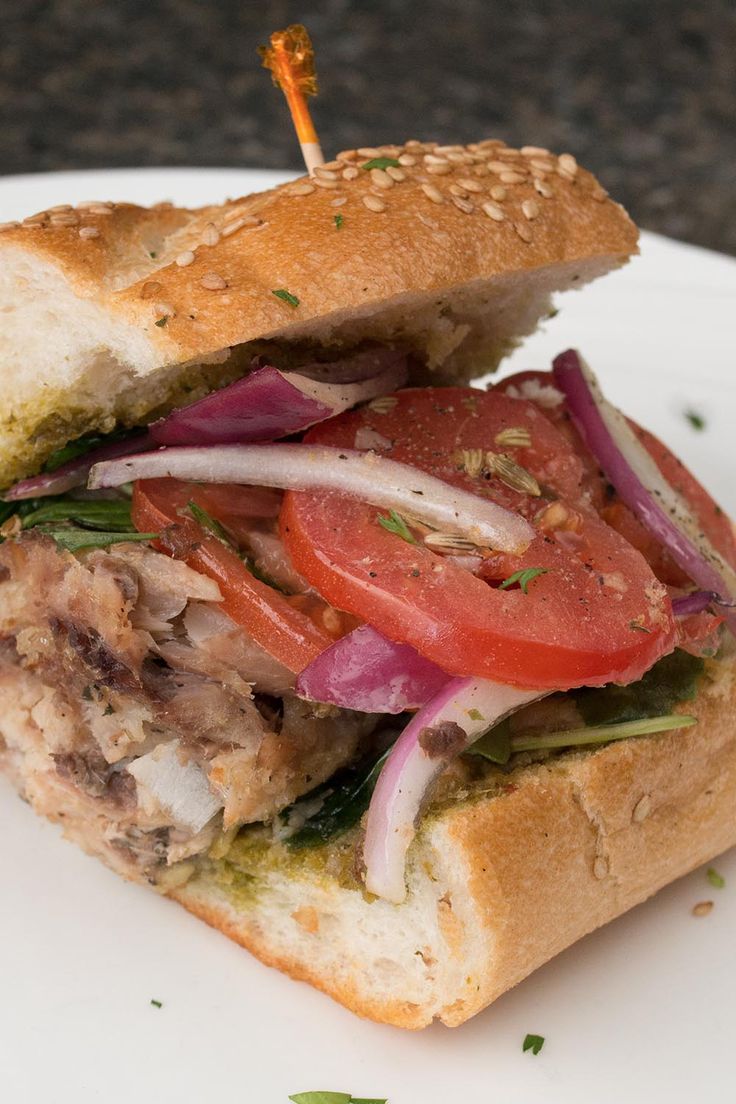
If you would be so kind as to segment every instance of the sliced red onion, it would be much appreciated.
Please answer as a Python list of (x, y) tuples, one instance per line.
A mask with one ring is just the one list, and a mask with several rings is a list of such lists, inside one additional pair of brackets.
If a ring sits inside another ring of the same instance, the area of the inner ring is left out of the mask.
[[(553, 373), (556, 384), (564, 392), (572, 419), (596, 459), (621, 498), (653, 536), (665, 546), (674, 560), (699, 588), (716, 593), (723, 602), (730, 605), (736, 597), (736, 573), (702, 532), (699, 522), (685, 501), (664, 477), (653, 459), (638, 439), (621, 413), (604, 399), (596, 377), (575, 350), (568, 350), (554, 359)], [(736, 635), (736, 612), (725, 615), (729, 626)]]
[(212, 447), (173, 448), (98, 464), (91, 472), (89, 486), (96, 489), (124, 484), (132, 480), (172, 476), (179, 479), (204, 482), (250, 484), (302, 491), (333, 491), (358, 498), (373, 505), (408, 515), (438, 529), (461, 535), (478, 545), (512, 553), (521, 553), (535, 536), (535, 530), (524, 518), (490, 501), (453, 486), (414, 468), (375, 454), (326, 446), (302, 444), (263, 444), (259, 445), (223, 445)]
[(548, 691), (526, 690), (482, 679), (454, 678), (416, 714), (393, 747), (379, 777), (368, 811), (363, 852), (366, 871), (365, 883), (368, 891), (393, 903), (401, 903), (406, 897), (405, 872), (406, 854), (415, 834), (415, 823), (429, 787), (447, 765), (497, 722), (526, 704), (545, 695)]
[(265, 441), (290, 435), (361, 403), (391, 392), (403, 386), (407, 378), (406, 358), (389, 352), (383, 357), (383, 367), (371, 376), (350, 382), (338, 383), (313, 379), (296, 372), (285, 373), (272, 366), (260, 367), (247, 376), (167, 416), (149, 427), (156, 444), (171, 446)]
[(450, 678), (448, 674), (420, 655), (410, 645), (395, 643), (369, 625), (358, 627), (325, 650), (301, 672), (296, 681), (296, 693), (303, 698), (359, 711), (396, 714), (408, 709), (416, 709), (431, 699)]
[(155, 447), (155, 442), (150, 438), (148, 433), (141, 433), (99, 446), (67, 462), (52, 472), (43, 473), (23, 480), (15, 484), (2, 496), (5, 501), (17, 501), (61, 494), (86, 484), (91, 469), (96, 463), (135, 453), (136, 454)]
[(698, 590), (691, 593), (677, 597), (672, 600), (672, 609), (676, 616), (682, 617), (700, 613), (713, 605), (720, 606), (727, 608), (732, 607), (734, 603), (724, 603), (717, 593), (713, 591)]

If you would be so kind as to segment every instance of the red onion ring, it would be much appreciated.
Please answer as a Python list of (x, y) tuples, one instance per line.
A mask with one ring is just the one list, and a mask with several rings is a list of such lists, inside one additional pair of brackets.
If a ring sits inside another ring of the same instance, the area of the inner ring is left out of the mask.
[[(624, 418), (603, 396), (595, 376), (576, 351), (571, 349), (557, 356), (553, 363), (553, 374), (556, 384), (564, 393), (573, 422), (620, 497), (655, 538), (665, 546), (674, 560), (699, 588), (716, 593), (725, 604), (732, 604), (736, 595), (736, 573), (703, 534), (697, 519), (684, 500), (666, 480), (649, 454), (639, 441)], [(736, 611), (725, 615), (730, 629), (736, 635)]]
[(23, 480), (15, 484), (2, 496), (5, 501), (18, 501), (61, 494), (86, 484), (91, 469), (96, 463), (154, 448), (156, 444), (147, 433), (142, 433), (97, 447), (67, 462), (52, 472), (43, 473)]
[(393, 642), (368, 624), (358, 627), (325, 650), (300, 673), (296, 682), (296, 693), (302, 698), (364, 712), (396, 714), (409, 709), (416, 709), (431, 699), (451, 677), (408, 645)]
[[(450, 680), (415, 716), (394, 745), (378, 779), (367, 814), (363, 855), (366, 870), (365, 883), (368, 891), (393, 903), (401, 903), (406, 897), (405, 866), (407, 852), (415, 834), (415, 823), (429, 787), (451, 761), (500, 720), (529, 702), (545, 696), (549, 691), (524, 690), (482, 679), (456, 678)], [(434, 744), (433, 731), (436, 735), (437, 754), (431, 754)], [(448, 739), (443, 741), (442, 726)], [(439, 750), (445, 741), (446, 750)]]
[(391, 392), (403, 386), (407, 379), (406, 357), (386, 350), (382, 358), (382, 368), (367, 378), (338, 383), (313, 379), (296, 372), (285, 373), (272, 366), (259, 367), (247, 376), (187, 406), (173, 412), (150, 427), (152, 437), (158, 445), (177, 446), (266, 441), (290, 435), (361, 403)]
[(407, 465), (372, 453), (317, 445), (280, 443), (163, 449), (153, 452), (97, 464), (90, 474), (89, 488), (94, 489), (115, 486), (139, 479), (167, 477), (204, 482), (249, 484), (304, 491), (331, 491), (356, 497), (373, 505), (407, 514), (438, 529), (460, 534), (477, 544), (506, 552), (521, 553), (536, 535), (533, 527), (519, 515)]
[(724, 603), (717, 593), (713, 591), (698, 590), (688, 594), (677, 597), (672, 600), (672, 608), (675, 616), (682, 617), (700, 613), (714, 605), (725, 607), (733, 606), (733, 603)]

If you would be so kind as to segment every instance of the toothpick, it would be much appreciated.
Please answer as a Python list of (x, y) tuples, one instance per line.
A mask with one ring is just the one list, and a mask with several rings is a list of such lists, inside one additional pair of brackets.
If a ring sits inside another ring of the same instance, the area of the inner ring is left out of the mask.
[(292, 117), (308, 172), (311, 176), (315, 168), (325, 162), (307, 104), (307, 96), (318, 94), (312, 43), (305, 27), (297, 23), (282, 31), (274, 32), (270, 37), (270, 46), (261, 46), (258, 51), (263, 61), (263, 66), (271, 71), (274, 84), (284, 92)]

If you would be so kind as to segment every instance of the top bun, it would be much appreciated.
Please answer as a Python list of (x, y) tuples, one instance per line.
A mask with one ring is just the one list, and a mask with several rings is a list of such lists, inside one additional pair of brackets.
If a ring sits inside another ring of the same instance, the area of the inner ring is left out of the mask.
[(624, 263), (637, 247), (637, 230), (624, 211), (568, 153), (558, 157), (536, 146), (514, 150), (493, 139), (461, 147), (414, 142), (345, 152), (307, 178), (221, 205), (186, 211), (163, 203), (148, 209), (127, 204), (95, 203), (54, 208), (0, 228), (0, 319), (3, 397), (0, 415), (0, 487), (38, 469), (52, 450), (85, 432), (142, 423), (244, 373), (254, 352), (274, 352), (283, 364), (347, 350), (366, 340), (401, 344), (414, 353), (419, 378), (466, 380), (489, 369), (549, 311), (551, 292), (580, 285)]

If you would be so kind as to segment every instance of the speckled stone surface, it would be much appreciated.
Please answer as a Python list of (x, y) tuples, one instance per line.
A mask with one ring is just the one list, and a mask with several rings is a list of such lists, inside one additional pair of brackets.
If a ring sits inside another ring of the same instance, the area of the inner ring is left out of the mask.
[(730, 0), (511, 0), (339, 0), (257, 3), (248, 0), (3, 0), (0, 40), (0, 172), (11, 173), (72, 168), (149, 165), (240, 165), (282, 168), (298, 166), (298, 151), (283, 101), (260, 66), (254, 50), (273, 30), (299, 19), (309, 26), (317, 48), (322, 90), (313, 110), (327, 156), (342, 148), (412, 137), (465, 143), (488, 135), (573, 152), (646, 228), (736, 254), (736, 5)]

